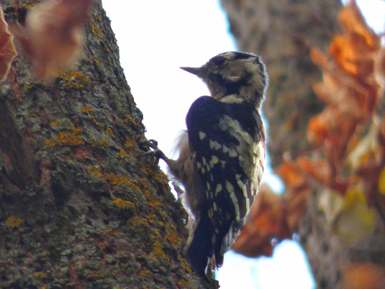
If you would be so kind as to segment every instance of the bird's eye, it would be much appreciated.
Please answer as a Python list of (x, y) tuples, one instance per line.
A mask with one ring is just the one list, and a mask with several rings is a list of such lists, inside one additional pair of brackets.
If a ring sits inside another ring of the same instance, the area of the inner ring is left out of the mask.
[(226, 61), (227, 60), (223, 57), (216, 57), (212, 59), (213, 64), (214, 64), (219, 67), (223, 65)]

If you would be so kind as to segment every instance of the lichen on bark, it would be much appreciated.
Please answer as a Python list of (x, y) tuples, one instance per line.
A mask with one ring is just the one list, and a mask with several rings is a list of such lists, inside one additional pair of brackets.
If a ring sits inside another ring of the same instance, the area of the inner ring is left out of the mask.
[[(142, 151), (137, 144), (145, 130), (141, 111), (137, 108), (119, 61), (119, 52), (114, 35), (100, 1), (96, 1), (95, 8), (86, 24), (87, 42), (81, 63), (70, 70), (60, 72), (51, 85), (34, 80), (31, 74), (29, 61), (21, 54), (14, 60), (8, 80), (0, 85), (0, 150), (0, 288), (216, 288), (200, 282), (199, 278), (193, 273), (184, 257), (183, 250), (187, 234), (184, 224), (186, 212), (170, 191), (167, 178), (151, 157), (141, 157)], [(28, 11), (37, 1), (18, 1), (4, 0), (1, 4), (8, 22), (22, 21)]]

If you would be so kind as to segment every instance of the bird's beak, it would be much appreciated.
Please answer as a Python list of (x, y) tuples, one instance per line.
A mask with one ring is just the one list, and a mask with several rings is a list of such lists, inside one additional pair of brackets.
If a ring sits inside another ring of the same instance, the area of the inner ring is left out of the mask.
[(181, 69), (193, 74), (197, 76), (202, 78), (206, 76), (207, 72), (206, 68), (203, 66), (201, 67), (196, 68), (194, 67), (180, 67)]

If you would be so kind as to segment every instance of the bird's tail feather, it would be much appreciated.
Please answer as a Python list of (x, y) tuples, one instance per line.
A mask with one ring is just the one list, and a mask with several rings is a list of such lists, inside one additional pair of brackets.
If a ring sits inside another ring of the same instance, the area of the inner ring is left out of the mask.
[(190, 236), (186, 249), (187, 258), (190, 262), (193, 269), (199, 276), (207, 279), (206, 274), (207, 269), (210, 260), (213, 254), (213, 250), (212, 231), (209, 221), (201, 218), (195, 228), (193, 232)]

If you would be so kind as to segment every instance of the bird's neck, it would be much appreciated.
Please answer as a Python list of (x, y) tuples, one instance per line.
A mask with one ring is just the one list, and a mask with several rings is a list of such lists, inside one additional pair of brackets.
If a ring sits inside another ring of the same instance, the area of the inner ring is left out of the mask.
[(244, 101), (244, 99), (238, 96), (240, 95), (236, 94), (232, 94), (230, 95), (225, 95), (219, 98), (219, 101), (225, 103), (243, 103)]

